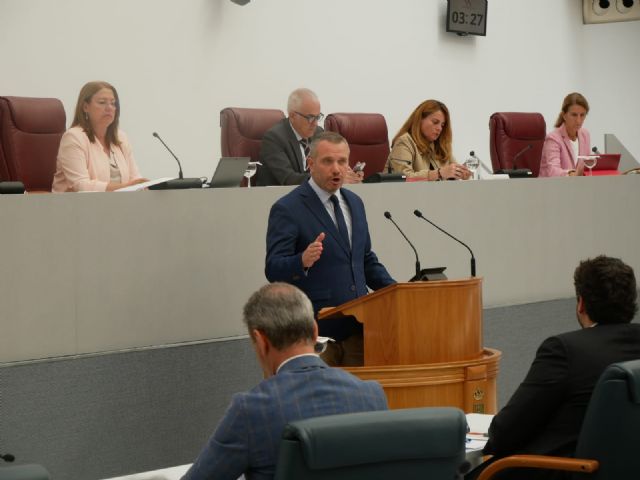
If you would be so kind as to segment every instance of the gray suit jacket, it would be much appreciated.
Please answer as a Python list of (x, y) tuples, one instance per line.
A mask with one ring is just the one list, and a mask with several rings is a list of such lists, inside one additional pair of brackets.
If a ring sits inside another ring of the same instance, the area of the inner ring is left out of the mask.
[(302, 356), (285, 363), (276, 375), (262, 381), (250, 391), (234, 395), (230, 406), (213, 434), (183, 480), (227, 479), (234, 480), (244, 473), (246, 480), (265, 480), (273, 478), (282, 433), (286, 424), (296, 420), (335, 414), (387, 409), (386, 397), (380, 385), (371, 381), (363, 381), (341, 369), (328, 367), (318, 356)]
[[(289, 123), (289, 118), (284, 118), (264, 134), (261, 145), (259, 156), (259, 160), (262, 164), (257, 170), (255, 180), (257, 186), (284, 185), (297, 185), (309, 178), (309, 174), (302, 169), (303, 157), (299, 143)], [(324, 130), (318, 126), (314, 134), (318, 134)]]

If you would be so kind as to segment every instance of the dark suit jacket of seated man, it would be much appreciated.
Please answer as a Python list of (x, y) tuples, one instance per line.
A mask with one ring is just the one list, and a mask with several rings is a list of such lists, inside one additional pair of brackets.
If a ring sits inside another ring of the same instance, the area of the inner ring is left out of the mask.
[[(489, 439), (483, 453), (499, 458), (514, 454), (532, 454), (574, 457), (577, 440), (592, 392), (600, 376), (609, 364), (640, 358), (640, 325), (631, 322), (637, 310), (637, 288), (633, 270), (618, 259), (600, 256), (580, 263), (574, 274), (577, 299), (577, 317), (582, 329), (550, 337), (542, 343), (526, 377), (503, 409), (494, 417), (489, 430)], [(555, 471), (518, 468), (504, 471), (497, 479), (549, 479), (572, 478), (565, 473)], [(486, 464), (471, 472), (466, 478), (475, 478)]]
[(255, 182), (257, 186), (286, 185), (298, 185), (309, 179), (309, 174), (306, 170), (306, 161), (303, 148), (300, 143), (302, 139), (310, 142), (313, 136), (324, 130), (317, 125), (323, 116), (320, 110), (320, 103), (315, 93), (308, 89), (297, 89), (290, 94), (287, 107), (288, 113), (288, 118), (283, 119), (265, 133), (262, 139), (259, 156), (259, 161), (262, 165), (258, 166)]
[[(314, 139), (309, 160), (311, 179), (281, 198), (272, 206), (269, 217), (267, 233), (267, 249), (265, 273), (269, 281), (280, 281), (294, 284), (303, 290), (312, 301), (315, 312), (324, 307), (335, 306), (367, 294), (369, 287), (375, 290), (395, 283), (372, 249), (364, 205), (360, 197), (342, 187), (345, 169), (348, 164), (349, 147), (343, 137), (333, 132), (324, 132)], [(321, 335), (331, 337), (341, 343), (353, 336), (362, 337), (362, 324), (351, 318), (337, 320), (323, 320), (319, 326)], [(351, 233), (350, 244), (340, 233), (335, 222), (334, 208), (328, 198), (333, 192), (340, 196), (345, 218), (350, 217)]]
[(328, 367), (314, 352), (317, 330), (311, 303), (302, 291), (291, 285), (280, 283), (273, 283), (263, 287), (250, 298), (244, 309), (244, 318), (265, 376), (264, 380), (250, 391), (234, 395), (231, 404), (209, 440), (183, 480), (234, 480), (244, 473), (246, 480), (265, 480), (273, 478), (282, 433), (286, 424), (295, 420), (335, 414), (387, 409), (386, 397), (380, 385), (372, 381), (363, 381), (341, 369)]

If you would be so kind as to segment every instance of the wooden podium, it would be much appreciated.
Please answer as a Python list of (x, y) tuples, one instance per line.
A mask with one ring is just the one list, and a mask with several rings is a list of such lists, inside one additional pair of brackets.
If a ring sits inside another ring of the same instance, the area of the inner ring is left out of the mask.
[(427, 406), (455, 406), (469, 413), (496, 413), (496, 379), (501, 352), (482, 347), (482, 281), (479, 277), (460, 280), (436, 281), (395, 284), (334, 308), (323, 310), (318, 317), (321, 322), (352, 314), (364, 327), (364, 366), (345, 369), (362, 379), (379, 381), (384, 388), (390, 408), (405, 408)]

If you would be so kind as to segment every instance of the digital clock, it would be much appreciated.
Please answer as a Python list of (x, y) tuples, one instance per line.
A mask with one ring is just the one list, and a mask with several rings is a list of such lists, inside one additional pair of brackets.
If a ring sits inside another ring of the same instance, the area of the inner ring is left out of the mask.
[(487, 0), (448, 0), (446, 31), (456, 33), (459, 35), (475, 35), (486, 36), (487, 4)]

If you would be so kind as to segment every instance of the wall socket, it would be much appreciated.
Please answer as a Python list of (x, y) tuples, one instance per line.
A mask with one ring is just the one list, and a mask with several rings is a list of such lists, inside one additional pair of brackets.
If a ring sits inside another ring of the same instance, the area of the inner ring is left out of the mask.
[(583, 24), (604, 23), (640, 20), (640, 0), (583, 0)]

